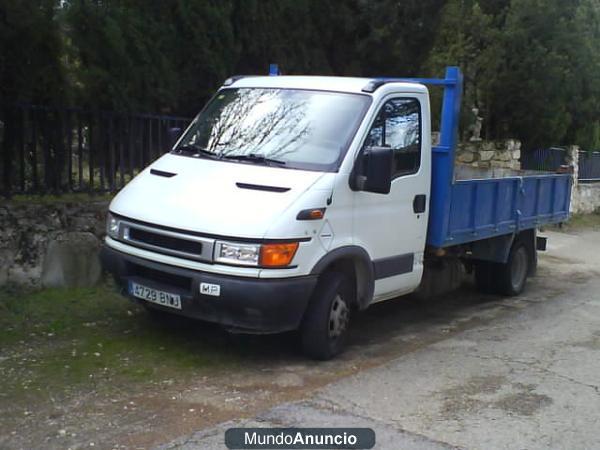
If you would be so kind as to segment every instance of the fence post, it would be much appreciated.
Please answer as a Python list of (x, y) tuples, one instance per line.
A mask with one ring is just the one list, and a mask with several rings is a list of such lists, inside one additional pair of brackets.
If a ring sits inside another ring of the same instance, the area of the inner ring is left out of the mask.
[(567, 163), (571, 168), (573, 176), (573, 182), (571, 192), (570, 213), (577, 213), (579, 210), (579, 196), (578, 185), (579, 163), (579, 157), (580, 147), (576, 145), (572, 145), (567, 147)]
[(572, 168), (573, 178), (573, 188), (578, 184), (579, 162), (579, 157), (580, 147), (576, 145), (572, 145), (567, 147), (567, 161), (568, 165)]

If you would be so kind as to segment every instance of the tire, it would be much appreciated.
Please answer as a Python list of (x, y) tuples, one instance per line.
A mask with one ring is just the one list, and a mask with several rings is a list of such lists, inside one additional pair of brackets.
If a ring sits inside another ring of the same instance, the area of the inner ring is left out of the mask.
[(477, 288), (481, 293), (487, 294), (492, 294), (497, 293), (496, 285), (494, 277), (494, 269), (496, 264), (492, 262), (486, 261), (478, 261), (474, 264), (475, 280)]
[(350, 321), (352, 298), (352, 289), (347, 277), (340, 273), (334, 272), (327, 272), (322, 275), (316, 287), (304, 317), (300, 330), (300, 336), (302, 351), (308, 357), (319, 360), (328, 360), (339, 354), (345, 347), (347, 332)]
[(520, 241), (516, 241), (512, 247), (506, 264), (498, 264), (498, 268), (496, 276), (497, 289), (499, 293), (509, 296), (515, 296), (520, 294), (523, 290), (525, 286), (527, 278), (531, 271), (531, 263), (532, 259), (529, 248), (526, 244)]

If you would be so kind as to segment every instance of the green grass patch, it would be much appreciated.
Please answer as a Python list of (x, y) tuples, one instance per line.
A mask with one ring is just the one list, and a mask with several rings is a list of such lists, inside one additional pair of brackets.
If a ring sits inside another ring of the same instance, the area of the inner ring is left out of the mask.
[(593, 213), (589, 214), (576, 214), (572, 215), (568, 222), (565, 222), (562, 227), (566, 231), (572, 230), (593, 229), (600, 229), (600, 210), (598, 210)]
[(168, 320), (164, 322), (153, 320), (142, 308), (119, 295), (110, 285), (95, 288), (77, 289), (48, 289), (32, 292), (0, 290), (0, 375), (3, 381), (0, 385), (0, 398), (16, 400), (41, 394), (46, 394), (55, 397), (74, 389), (110, 390), (125, 384), (129, 386), (172, 379), (182, 380), (189, 376), (237, 366), (243, 358), (239, 347), (230, 348), (227, 335), (218, 328), (201, 322), (183, 320)]
[(50, 205), (60, 203), (88, 203), (105, 201), (109, 201), (115, 194), (99, 194), (77, 193), (65, 193), (60, 195), (16, 195), (8, 199), (0, 196), (0, 204), (35, 204)]

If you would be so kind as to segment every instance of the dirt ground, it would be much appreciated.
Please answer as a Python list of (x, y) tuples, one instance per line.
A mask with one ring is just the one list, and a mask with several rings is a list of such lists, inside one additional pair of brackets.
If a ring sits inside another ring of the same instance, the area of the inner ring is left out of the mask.
[[(54, 291), (49, 294), (10, 292), (0, 292), (0, 316), (4, 305), (7, 318), (26, 310), (25, 321), (10, 326), (0, 320), (5, 329), (0, 340), (0, 448), (15, 449), (50, 448), (120, 448), (145, 449), (169, 442), (178, 437), (232, 419), (249, 418), (279, 403), (302, 399), (326, 385), (452, 338), (467, 330), (493, 323), (499, 316), (539, 302), (548, 302), (598, 274), (594, 266), (575, 271), (567, 270), (574, 262), (559, 252), (549, 252), (541, 257), (538, 276), (530, 280), (526, 298), (509, 298), (479, 295), (470, 281), (453, 294), (424, 301), (408, 297), (375, 305), (354, 319), (349, 350), (334, 361), (322, 363), (305, 360), (295, 349), (295, 336), (291, 334), (275, 336), (232, 336), (213, 325), (182, 320), (165, 323), (152, 322), (143, 310), (121, 299), (107, 285), (95, 290)], [(573, 227), (567, 231), (575, 239), (584, 239), (585, 231)], [(44, 307), (37, 313), (37, 301)]]

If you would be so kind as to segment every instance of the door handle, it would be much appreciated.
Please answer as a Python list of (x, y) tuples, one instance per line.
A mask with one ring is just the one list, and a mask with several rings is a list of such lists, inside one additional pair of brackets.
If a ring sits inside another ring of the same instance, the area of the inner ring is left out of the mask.
[(418, 214), (420, 213), (424, 213), (426, 209), (426, 195), (424, 194), (419, 194), (414, 197), (413, 204), (413, 209), (414, 213)]

